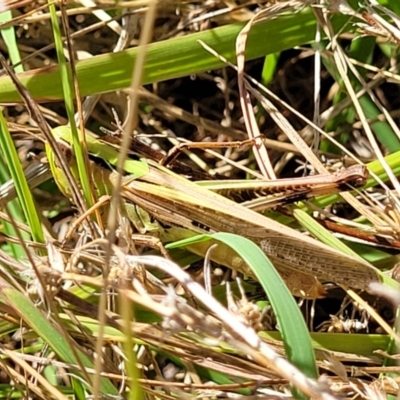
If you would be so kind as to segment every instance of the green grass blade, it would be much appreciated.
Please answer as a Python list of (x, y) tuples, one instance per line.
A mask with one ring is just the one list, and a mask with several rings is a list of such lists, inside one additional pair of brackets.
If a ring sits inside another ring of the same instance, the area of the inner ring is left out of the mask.
[[(17, 199), (7, 202), (8, 211), (14, 220), (25, 223), (26, 221), (23, 212), (19, 203)], [(0, 180), (1, 184), (7, 182), (10, 178), (9, 170), (2, 155), (0, 155)], [(14, 243), (9, 244), (10, 251), (14, 258), (18, 260), (25, 258), (25, 252), (21, 246)], [(16, 237), (16, 232), (14, 227), (8, 222), (4, 222), (4, 232), (9, 235)], [(24, 239), (29, 240), (30, 236), (29, 234), (21, 230), (20, 233)]]
[[(15, 30), (13, 26), (1, 29), (1, 35), (7, 48), (12, 65), (16, 65), (15, 70), (16, 73), (22, 73), (24, 70), (22, 64), (15, 34)], [(25, 222), (24, 214), (17, 200), (8, 203), (8, 210), (13, 218), (17, 221)], [(25, 257), (25, 252), (21, 246), (10, 242), (10, 250), (16, 259), (21, 259)], [(1, 168), (1, 175), (0, 182), (5, 183), (9, 178), (9, 172), (2, 156), (0, 160)], [(13, 18), (11, 10), (0, 13), (0, 23), (9, 21)], [(16, 233), (14, 227), (8, 223), (4, 223), (4, 231), (8, 234), (15, 237)], [(20, 233), (24, 239), (28, 239), (31, 237), (25, 232), (21, 231)], [(19, 163), (18, 159), (13, 161)]]
[(264, 86), (268, 86), (274, 78), (277, 69), (280, 53), (275, 53), (277, 54), (268, 54), (265, 58), (263, 68), (261, 75), (261, 81)]
[(3, 153), (6, 162), (10, 170), (11, 176), (15, 183), (17, 193), (26, 219), (31, 229), (33, 239), (40, 243), (44, 243), (44, 237), (40, 220), (34, 203), (33, 198), (24, 174), (19, 158), (2, 112), (0, 110), (0, 148)]
[[(24, 70), (22, 63), (21, 65), (21, 60), (17, 42), (15, 34), (15, 30), (13, 26), (11, 26), (1, 29), (1, 35), (7, 47), (11, 61), (12, 65), (16, 65), (15, 70), (16, 73), (22, 73)], [(0, 14), (0, 23), (6, 22), (12, 20), (13, 16), (12, 17), (12, 12), (9, 10)]]
[(284, 342), (286, 353), (289, 360), (305, 374), (312, 378), (318, 378), (318, 373), (310, 338), (305, 322), (295, 301), (279, 274), (275, 269), (263, 251), (253, 242), (246, 238), (230, 233), (216, 233), (211, 235), (200, 235), (169, 244), (166, 248), (170, 248), (183, 247), (187, 245), (212, 239), (217, 240), (232, 248), (239, 254), (252, 270), (263, 287), (268, 296), (277, 318)]
[(72, 76), (71, 67), (66, 62), (63, 50), (63, 44), (61, 38), (61, 33), (58, 19), (56, 13), (56, 8), (54, 3), (50, 0), (49, 1), (49, 7), (55, 44), (60, 71), (65, 107), (68, 116), (69, 124), (71, 130), (72, 142), (78, 168), (79, 178), (86, 202), (87, 206), (90, 207), (93, 205), (95, 200), (92, 193), (88, 169), (87, 168), (88, 163), (85, 158), (84, 147), (84, 138), (80, 136), (75, 122), (74, 113), (74, 98), (76, 98)]
[[(224, 63), (203, 49), (197, 41), (201, 40), (232, 62), (236, 61), (235, 46), (236, 37), (244, 25), (239, 23), (151, 44), (147, 48), (146, 64), (143, 73), (143, 84), (185, 76), (213, 69), (224, 67)], [(299, 13), (289, 13), (279, 18), (257, 24), (251, 30), (246, 49), (246, 60), (262, 57), (268, 54), (275, 53), (312, 41), (314, 37), (316, 22), (313, 13), (309, 8)], [(106, 54), (97, 56), (78, 62), (76, 66), (80, 90), (82, 96), (121, 89), (129, 86), (132, 75), (132, 70), (140, 48), (133, 48), (114, 54)], [(62, 99), (61, 83), (58, 66), (52, 66), (18, 75), (18, 77), (37, 101)], [(11, 82), (7, 77), (1, 77), (0, 82), (0, 102), (12, 102), (21, 101), (19, 96)], [(350, 27), (346, 22), (348, 17), (337, 16), (333, 18), (333, 25)], [(268, 35), (268, 40), (261, 39)]]

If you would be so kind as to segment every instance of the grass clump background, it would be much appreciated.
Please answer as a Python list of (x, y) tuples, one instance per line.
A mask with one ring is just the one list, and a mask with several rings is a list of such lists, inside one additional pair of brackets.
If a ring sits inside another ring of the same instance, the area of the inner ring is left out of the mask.
[[(331, 2), (324, 4), (300, 1), (275, 2), (204, 1), (82, 2), (1, 1), (0, 162), (1, 239), (0, 258), (0, 398), (225, 398), (381, 398), (398, 395), (397, 336), (399, 225), (400, 156), (398, 51), (400, 40), (400, 7), (395, 1)], [(261, 180), (278, 180), (281, 189), (253, 189)], [(317, 181), (293, 187), (304, 176), (316, 177)], [(341, 181), (339, 171), (357, 171)]]

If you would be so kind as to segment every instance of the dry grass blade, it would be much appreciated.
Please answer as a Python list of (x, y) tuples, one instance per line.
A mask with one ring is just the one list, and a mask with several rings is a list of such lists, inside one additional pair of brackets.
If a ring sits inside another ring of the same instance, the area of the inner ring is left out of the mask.
[(0, 6), (0, 12), (3, 12), (7, 10), (11, 10), (15, 8), (26, 6), (30, 4), (36, 2), (33, 0), (3, 0), (1, 5)]

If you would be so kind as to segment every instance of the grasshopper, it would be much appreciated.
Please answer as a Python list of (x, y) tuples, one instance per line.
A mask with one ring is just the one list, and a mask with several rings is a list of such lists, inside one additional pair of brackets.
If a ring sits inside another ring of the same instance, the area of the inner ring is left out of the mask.
[[(369, 283), (379, 279), (377, 271), (367, 263), (343, 254), (315, 240), (224, 197), (171, 172), (165, 168), (149, 162), (149, 173), (137, 180), (133, 180), (126, 184), (122, 194), (126, 199), (140, 206), (160, 220), (175, 227), (165, 233), (163, 238), (177, 239), (191, 236), (192, 232), (203, 233), (205, 228), (209, 231), (221, 231), (240, 234), (254, 241), (266, 254), (285, 280), (292, 293), (306, 297), (318, 297), (322, 294), (316, 278), (320, 281), (330, 281), (360, 289), (366, 289)], [(219, 249), (212, 253), (211, 258), (220, 263), (240, 271), (248, 275), (253, 275), (246, 264), (233, 252), (223, 245), (219, 245)], [(189, 250), (203, 255), (208, 244), (191, 245)]]

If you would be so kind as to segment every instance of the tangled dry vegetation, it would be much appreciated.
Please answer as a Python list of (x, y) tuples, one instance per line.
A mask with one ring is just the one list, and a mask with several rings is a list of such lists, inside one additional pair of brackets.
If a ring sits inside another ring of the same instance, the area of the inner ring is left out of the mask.
[[(71, 76), (62, 75), (62, 56), (57, 49), (57, 30), (47, 1), (0, 1), (3, 13), (1, 51), (14, 66), (15, 75), (5, 64), (0, 78), (2, 182), (7, 181), (11, 164), (6, 138), (9, 130), (23, 168), (28, 171), (35, 202), (30, 210), (11, 199), (14, 184), (1, 186), (0, 313), (0, 397), (57, 399), (190, 398), (379, 398), (398, 394), (396, 311), (398, 301), (399, 199), (400, 156), (398, 47), (400, 42), (400, 6), (389, 2), (295, 1), (282, 2), (226, 0), (188, 1), (56, 1), (57, 16), (63, 39), (61, 52), (73, 67)], [(78, 150), (61, 137), (45, 151), (50, 133), (72, 122), (74, 112), (82, 127), (99, 136), (82, 151), (92, 194), (87, 197), (84, 183), (76, 185)], [(273, 189), (233, 188), (234, 181), (283, 179)], [(151, 168), (133, 178), (131, 169), (119, 182), (117, 159), (122, 153), (137, 168)], [(265, 252), (296, 299), (296, 305), (274, 271), (263, 277), (268, 261), (252, 247), (253, 242)], [(62, 84), (79, 91), (70, 113)], [(221, 196), (211, 194), (210, 184), (225, 184), (218, 189)], [(65, 180), (62, 159), (74, 173)], [(102, 153), (100, 143), (117, 153)], [(18, 191), (22, 205), (27, 196)]]

